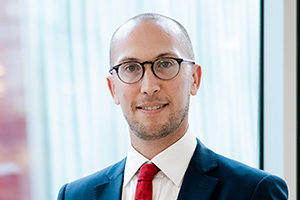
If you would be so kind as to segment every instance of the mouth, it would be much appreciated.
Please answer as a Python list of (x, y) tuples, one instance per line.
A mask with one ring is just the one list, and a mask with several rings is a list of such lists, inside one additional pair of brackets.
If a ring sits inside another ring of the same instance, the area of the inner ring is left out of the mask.
[(137, 109), (150, 110), (156, 110), (164, 107), (168, 105), (169, 104), (161, 104), (163, 105), (151, 106), (153, 107), (147, 106), (138, 106)]
[(152, 114), (162, 111), (166, 106), (170, 105), (168, 103), (162, 104), (157, 103), (153, 104), (145, 104), (137, 106), (136, 108), (141, 111), (145, 113), (151, 114), (154, 113)]

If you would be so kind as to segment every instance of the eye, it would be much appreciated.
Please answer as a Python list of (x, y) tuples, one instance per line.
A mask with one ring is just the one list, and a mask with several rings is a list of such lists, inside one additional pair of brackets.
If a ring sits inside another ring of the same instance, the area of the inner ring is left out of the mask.
[(135, 63), (131, 63), (129, 64), (128, 64), (124, 66), (124, 71), (131, 73), (139, 71), (141, 67), (139, 65)]
[(136, 71), (136, 66), (131, 65), (131, 66), (126, 67), (126, 70), (132, 72)]
[(159, 66), (163, 68), (167, 68), (171, 66), (173, 64), (171, 62), (165, 61), (159, 61)]

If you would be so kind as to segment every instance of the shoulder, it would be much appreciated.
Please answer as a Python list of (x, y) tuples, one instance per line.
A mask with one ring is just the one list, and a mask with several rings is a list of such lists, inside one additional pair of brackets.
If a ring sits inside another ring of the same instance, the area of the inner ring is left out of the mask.
[(122, 173), (124, 169), (126, 158), (122, 159), (124, 160), (119, 161), (119, 162), (97, 172), (85, 177), (81, 178), (70, 183), (68, 183), (62, 186), (59, 192), (57, 200), (67, 200), (72, 199), (70, 200), (88, 199), (87, 197), (91, 196), (91, 198), (94, 194), (94, 190), (96, 186), (105, 184), (109, 182), (110, 178), (110, 176), (113, 176), (115, 172), (116, 173)]
[(288, 189), (286, 183), (280, 178), (276, 176), (272, 175), (265, 175), (259, 182), (256, 186), (252, 196), (252, 199), (288, 199)]
[(223, 156), (216, 154), (217, 164), (217, 168), (209, 173), (210, 175), (215, 177), (219, 179), (219, 183), (218, 186), (226, 190), (233, 192), (240, 193), (249, 194), (250, 199), (288, 199), (288, 191), (287, 186), (283, 179), (277, 176), (271, 174), (262, 170), (254, 168)]
[(229, 180), (236, 181), (242, 181), (241, 178), (245, 179), (246, 178), (248, 183), (250, 181), (257, 181), (262, 178), (269, 175), (268, 173), (262, 170), (255, 168), (249, 166), (240, 162), (234, 160), (215, 153), (217, 162), (217, 167), (215, 171), (216, 174), (221, 178), (231, 177), (231, 179)]
[(277, 176), (272, 175), (269, 173), (259, 169), (251, 167), (247, 165), (229, 158), (216, 154), (217, 164), (217, 168), (215, 172), (221, 178), (231, 177), (230, 180), (238, 182), (242, 181), (253, 182), (257, 183), (265, 178), (270, 177), (274, 177), (275, 179), (273, 180), (280, 180), (280, 178), (279, 177), (275, 178)]
[(270, 174), (262, 170), (254, 168), (239, 162), (223, 156), (218, 154), (207, 148), (197, 139), (198, 144), (192, 159), (191, 164), (192, 168), (199, 172), (204, 174), (209, 177), (214, 178), (217, 182), (214, 194), (215, 199), (219, 199), (216, 197), (226, 197), (226, 199), (271, 199), (287, 199), (288, 193), (287, 186), (283, 179), (276, 176)]

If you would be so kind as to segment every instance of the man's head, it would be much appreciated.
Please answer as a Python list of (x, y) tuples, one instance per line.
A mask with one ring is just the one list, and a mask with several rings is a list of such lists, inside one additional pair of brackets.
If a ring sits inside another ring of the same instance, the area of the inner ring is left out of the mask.
[[(154, 75), (155, 71), (148, 62), (144, 63), (144, 73), (142, 78), (136, 82), (129, 84), (120, 80), (117, 74), (117, 70), (120, 74), (120, 67), (116, 70), (112, 70), (112, 76), (107, 78), (109, 88), (116, 104), (120, 104), (124, 115), (129, 124), (132, 137), (137, 137), (144, 140), (153, 140), (162, 138), (180, 131), (186, 131), (188, 124), (188, 115), (190, 95), (196, 95), (200, 82), (201, 74), (201, 70), (200, 66), (189, 62), (184, 62), (178, 63), (174, 61), (176, 65), (180, 66), (180, 71), (176, 76), (169, 80), (163, 80), (159, 78), (158, 74)], [(119, 28), (113, 35), (110, 48), (110, 61), (111, 67), (130, 61), (132, 63), (137, 62), (142, 63), (146, 61), (160, 60), (155, 63), (160, 63), (164, 58), (169, 57), (177, 59), (194, 59), (192, 47), (189, 37), (183, 26), (174, 20), (164, 16), (156, 14), (142, 14), (129, 20)], [(131, 65), (125, 68), (131, 72), (137, 68)], [(164, 68), (170, 66), (168, 62), (163, 62)]]
[(117, 48), (117, 46), (115, 46), (115, 40), (118, 36), (118, 34), (122, 33), (124, 29), (124, 27), (129, 26), (133, 26), (138, 23), (144, 21), (150, 21), (155, 22), (167, 29), (167, 28), (172, 29), (178, 33), (181, 36), (177, 38), (180, 40), (180, 44), (184, 49), (185, 53), (187, 54), (186, 58), (193, 60), (194, 60), (194, 54), (192, 44), (189, 36), (186, 30), (180, 23), (173, 19), (159, 14), (149, 13), (144, 14), (138, 15), (128, 20), (115, 31), (112, 36), (111, 40), (109, 56), (110, 58), (110, 65), (113, 66), (114, 52), (115, 48)]

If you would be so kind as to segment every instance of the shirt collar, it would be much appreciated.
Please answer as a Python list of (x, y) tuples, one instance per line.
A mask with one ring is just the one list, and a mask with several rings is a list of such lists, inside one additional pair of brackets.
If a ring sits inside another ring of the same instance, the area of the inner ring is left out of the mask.
[(149, 160), (146, 158), (141, 154), (134, 149), (131, 144), (130, 144), (128, 148), (128, 153), (126, 161), (125, 169), (124, 174), (124, 179), (123, 186), (126, 186), (142, 165)]
[(197, 145), (196, 139), (189, 130), (188, 130), (183, 137), (163, 151), (157, 155), (150, 161), (138, 152), (130, 144), (128, 150), (128, 154), (125, 168), (124, 181), (123, 186), (126, 186), (141, 166), (146, 162), (152, 162), (172, 181), (177, 187), (181, 186), (183, 178)]

